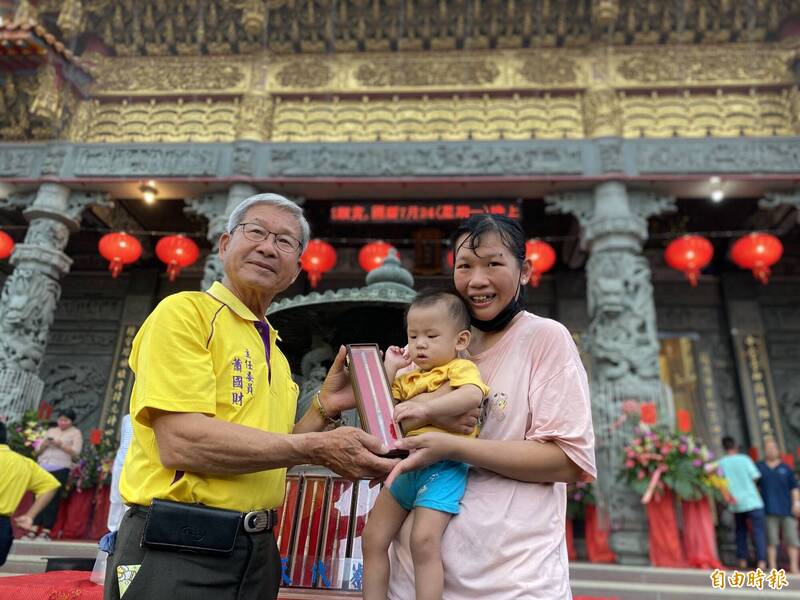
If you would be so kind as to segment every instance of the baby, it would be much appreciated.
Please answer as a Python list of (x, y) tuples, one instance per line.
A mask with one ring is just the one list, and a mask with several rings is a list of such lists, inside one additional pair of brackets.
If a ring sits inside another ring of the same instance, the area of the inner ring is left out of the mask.
[[(384, 364), (389, 380), (393, 381), (392, 394), (396, 401), (395, 420), (404, 423), (409, 436), (432, 431), (444, 431), (426, 424), (437, 417), (456, 417), (480, 406), (489, 389), (482, 380), (476, 366), (468, 360), (458, 358), (459, 353), (468, 347), (470, 340), (470, 319), (467, 307), (459, 296), (450, 292), (434, 290), (419, 292), (409, 308), (406, 318), (408, 341), (408, 356), (399, 347), (390, 347), (386, 352)], [(389, 572), (388, 548), (402, 525), (409, 511), (414, 510), (411, 544), (415, 575), (417, 600), (441, 599), (444, 578), (440, 547), (444, 531), (453, 515), (457, 514), (466, 485), (468, 464), (450, 461), (441, 461), (419, 471), (401, 474), (391, 487), (381, 491), (364, 532), (364, 561), (363, 600), (386, 600)], [(411, 362), (418, 368), (397, 376), (398, 371), (409, 366)], [(477, 427), (468, 435), (477, 436)], [(441, 389), (439, 394), (427, 394)], [(417, 398), (421, 394), (426, 394), (427, 398)]]

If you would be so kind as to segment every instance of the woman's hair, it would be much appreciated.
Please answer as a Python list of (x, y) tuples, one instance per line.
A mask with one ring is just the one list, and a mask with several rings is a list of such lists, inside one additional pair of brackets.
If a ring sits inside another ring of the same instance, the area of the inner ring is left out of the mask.
[(74, 422), (77, 417), (76, 412), (70, 408), (65, 408), (67, 409), (62, 409), (58, 411), (57, 417), (61, 417), (63, 416), (69, 419)]
[(7, 435), (6, 428), (5, 424), (1, 421), (0, 422), (0, 444), (6, 444), (7, 440)]
[(496, 233), (503, 243), (517, 260), (521, 267), (526, 257), (524, 232), (518, 221), (502, 215), (480, 214), (473, 216), (459, 224), (451, 238), (451, 243), (454, 253), (454, 260), (459, 248), (455, 245), (462, 236), (467, 235), (461, 245), (476, 251), (480, 247), (482, 237), (489, 233)]

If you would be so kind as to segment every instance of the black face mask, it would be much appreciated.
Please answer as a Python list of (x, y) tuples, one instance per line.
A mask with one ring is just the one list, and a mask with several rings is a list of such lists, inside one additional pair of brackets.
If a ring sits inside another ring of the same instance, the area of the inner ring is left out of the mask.
[(493, 318), (489, 320), (480, 320), (471, 315), (471, 325), (484, 332), (495, 332), (503, 330), (517, 314), (523, 310), (522, 300), (524, 295), (524, 288), (520, 285), (517, 292), (512, 300)]

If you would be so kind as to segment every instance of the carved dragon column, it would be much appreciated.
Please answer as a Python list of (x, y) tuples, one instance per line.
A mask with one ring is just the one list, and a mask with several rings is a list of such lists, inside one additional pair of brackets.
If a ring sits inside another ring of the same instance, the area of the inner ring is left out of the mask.
[(796, 210), (797, 221), (800, 225), (800, 188), (785, 192), (768, 192), (759, 202), (759, 208), (766, 209), (776, 208), (782, 206), (794, 207)]
[(227, 192), (215, 193), (187, 200), (186, 213), (193, 215), (198, 215), (206, 218), (208, 222), (207, 237), (212, 244), (212, 249), (205, 260), (204, 275), (201, 285), (203, 290), (207, 290), (215, 281), (221, 281), (223, 276), (223, 268), (219, 256), (219, 237), (226, 231), (227, 221), (232, 211), (243, 201), (249, 197), (259, 192), (250, 184), (236, 183)]
[(590, 253), (586, 269), (588, 305), (590, 323), (584, 344), (592, 362), (589, 366), (598, 469), (598, 495), (609, 516), (612, 548), (621, 564), (648, 564), (647, 522), (638, 497), (624, 484), (618, 481), (624, 443), (632, 433), (633, 425), (624, 419), (623, 404), (630, 411), (631, 402), (656, 402), (660, 420), (671, 425), (674, 421), (670, 399), (659, 379), (659, 349), (650, 267), (641, 250), (648, 234), (647, 217), (675, 209), (673, 200), (645, 192), (628, 191), (622, 182), (611, 181), (597, 186), (594, 191), (568, 193), (547, 197), (548, 211), (570, 213), (577, 217), (581, 226), (581, 243)]
[(16, 247), (9, 261), (16, 267), (6, 281), (0, 296), (0, 416), (12, 420), (19, 418), (25, 411), (36, 406), (40, 399), (44, 383), (38, 376), (61, 291), (60, 279), (69, 271), (72, 261), (63, 251), (71, 233), (79, 228), (81, 214), (88, 205), (104, 203), (105, 194), (73, 192), (63, 185), (45, 182), (35, 193), (15, 195), (0, 201), (0, 206), (22, 208), (29, 225), (24, 242)]

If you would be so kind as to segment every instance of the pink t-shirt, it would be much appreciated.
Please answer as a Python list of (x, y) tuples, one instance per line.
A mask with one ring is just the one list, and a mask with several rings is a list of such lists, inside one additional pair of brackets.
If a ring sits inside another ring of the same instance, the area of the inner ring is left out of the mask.
[[(443, 600), (509, 600), (519, 598), (549, 600), (571, 599), (565, 531), (566, 483), (538, 484), (522, 483), (473, 466), (470, 471), (466, 492), (461, 502), (461, 512), (453, 518), (445, 531), (442, 548), (445, 578)], [(554, 441), (582, 469), (586, 480), (596, 477), (590, 398), (586, 374), (575, 345), (567, 329), (558, 322), (524, 312), (516, 316), (506, 334), (485, 352), (470, 357), (477, 365), (484, 380), (490, 387), (487, 415), (479, 437), (496, 440)], [(408, 546), (412, 519), (408, 518), (392, 547), (389, 599), (406, 600), (414, 597), (413, 566)]]

